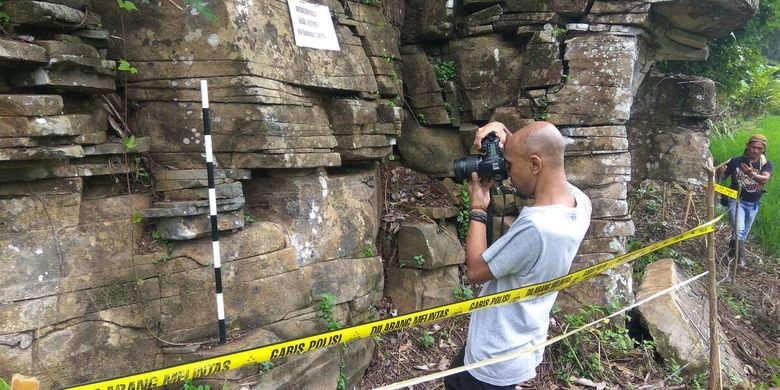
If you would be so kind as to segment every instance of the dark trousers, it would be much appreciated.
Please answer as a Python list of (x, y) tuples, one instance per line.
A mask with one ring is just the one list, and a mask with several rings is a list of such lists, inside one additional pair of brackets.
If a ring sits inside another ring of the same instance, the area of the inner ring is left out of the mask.
[[(490, 384), (480, 381), (472, 376), (468, 371), (465, 371), (444, 377), (444, 385), (447, 390), (515, 390), (515, 385), (503, 386), (499, 386)], [(450, 368), (460, 367), (464, 365), (465, 345), (453, 361)]]

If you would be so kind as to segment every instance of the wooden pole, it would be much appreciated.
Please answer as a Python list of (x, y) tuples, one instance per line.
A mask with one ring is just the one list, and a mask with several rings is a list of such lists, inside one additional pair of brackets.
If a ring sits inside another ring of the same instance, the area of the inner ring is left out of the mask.
[[(708, 281), (709, 317), (710, 349), (710, 364), (709, 389), (713, 390), (717, 389), (721, 389), (721, 374), (719, 352), (719, 335), (717, 286), (715, 252), (715, 234), (714, 231), (707, 234), (708, 266)], [(715, 209), (715, 179), (714, 181), (715, 169), (710, 162), (704, 167), (708, 174), (707, 205), (707, 219), (710, 220), (714, 219)]]
[(734, 263), (732, 275), (732, 282), (736, 282), (738, 267), (740, 251), (739, 244), (739, 237), (740, 233), (738, 228), (740, 215), (739, 214), (741, 207), (740, 201), (741, 193), (741, 185), (739, 191), (738, 189), (737, 198), (735, 204), (735, 213), (734, 222), (732, 227), (736, 232), (737, 239), (734, 243), (735, 247), (734, 255)]

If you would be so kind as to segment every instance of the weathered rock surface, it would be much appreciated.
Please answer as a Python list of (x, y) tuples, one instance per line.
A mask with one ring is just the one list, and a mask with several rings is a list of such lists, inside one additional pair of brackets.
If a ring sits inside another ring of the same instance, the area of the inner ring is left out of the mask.
[(632, 176), (639, 178), (650, 178), (696, 184), (706, 183), (706, 177), (700, 163), (710, 158), (706, 119), (715, 114), (715, 86), (712, 80), (688, 77), (674, 77), (655, 75), (646, 78), (638, 92), (636, 101), (632, 109), (632, 118), (627, 125), (631, 144), (644, 146), (632, 149)]
[(455, 226), (451, 224), (441, 226), (431, 223), (418, 223), (416, 224), (402, 224), (398, 234), (397, 242), (398, 248), (398, 260), (400, 265), (405, 267), (427, 269), (436, 269), (451, 265), (462, 264), (465, 260), (465, 253), (460, 244)]
[(372, 243), (378, 229), (379, 202), (378, 171), (372, 170), (350, 174), (329, 175), (322, 171), (319, 175), (299, 176), (286, 176), (257, 178), (244, 182), (244, 191), (248, 201), (247, 206), (251, 214), (257, 218), (276, 222), (288, 229), (290, 244), (298, 250), (297, 261), (302, 265), (363, 253), (364, 246)]
[[(695, 282), (674, 292), (662, 296), (638, 307), (642, 321), (647, 327), (656, 344), (657, 351), (666, 359), (673, 359), (682, 366), (687, 366), (686, 371), (692, 375), (707, 372), (709, 365), (709, 330), (707, 296), (703, 283)], [(663, 259), (646, 266), (641, 286), (637, 294), (637, 299), (642, 299), (684, 281), (689, 277), (678, 270), (672, 259)], [(721, 358), (725, 369), (739, 376), (745, 372), (743, 364), (737, 359), (726, 336), (720, 335)]]
[(433, 270), (429, 270), (402, 268), (387, 268), (386, 292), (401, 315), (416, 311), (441, 305), (452, 303), (456, 301), (454, 290), (461, 285), (458, 266), (450, 266)]

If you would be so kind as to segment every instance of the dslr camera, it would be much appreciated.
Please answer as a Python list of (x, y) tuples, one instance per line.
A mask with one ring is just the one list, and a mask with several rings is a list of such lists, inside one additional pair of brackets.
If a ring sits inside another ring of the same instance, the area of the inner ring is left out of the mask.
[(481, 154), (454, 160), (453, 167), (456, 181), (461, 182), (465, 180), (470, 180), (472, 172), (476, 172), (479, 177), (490, 178), (494, 179), (499, 183), (507, 178), (506, 162), (502, 151), (499, 146), (500, 141), (493, 131), (481, 140)]

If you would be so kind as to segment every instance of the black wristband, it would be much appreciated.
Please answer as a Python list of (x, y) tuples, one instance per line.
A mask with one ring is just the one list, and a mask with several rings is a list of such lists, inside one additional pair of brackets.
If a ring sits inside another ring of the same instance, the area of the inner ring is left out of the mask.
[(470, 220), (472, 221), (476, 221), (484, 224), (487, 225), (488, 217), (488, 216), (486, 212), (479, 212), (471, 211), (470, 214)]

